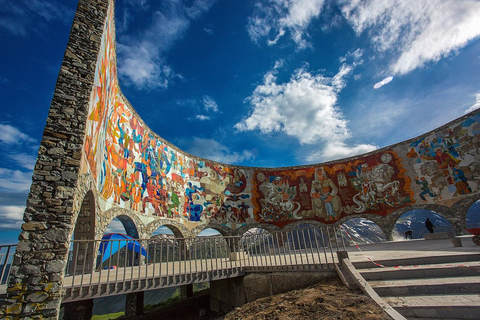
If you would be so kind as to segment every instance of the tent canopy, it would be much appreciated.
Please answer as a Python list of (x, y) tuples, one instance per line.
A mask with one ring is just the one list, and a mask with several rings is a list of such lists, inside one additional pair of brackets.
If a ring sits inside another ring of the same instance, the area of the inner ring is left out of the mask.
[(142, 255), (148, 258), (147, 250), (142, 246), (140, 242), (132, 237), (124, 234), (116, 233), (111, 233), (103, 236), (102, 241), (99, 248), (99, 251), (102, 256), (102, 263), (108, 259), (122, 248), (125, 247), (129, 250), (133, 251)]

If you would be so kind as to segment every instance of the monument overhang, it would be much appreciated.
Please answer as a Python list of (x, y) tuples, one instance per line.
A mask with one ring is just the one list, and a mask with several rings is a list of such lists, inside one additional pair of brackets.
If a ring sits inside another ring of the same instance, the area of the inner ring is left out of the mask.
[(479, 120), (478, 112), (474, 112), (423, 135), (364, 155), (319, 164), (278, 168), (256, 168), (234, 166), (196, 157), (181, 150), (157, 135), (149, 128), (122, 94), (117, 79), (114, 16), (114, 5), (111, 1), (105, 24), (95, 70), (95, 79), (90, 96), (80, 174), (92, 176), (101, 210), (97, 214), (116, 208), (127, 210), (136, 215), (147, 224), (157, 219), (172, 219), (189, 229), (196, 228), (199, 224), (222, 225), (234, 230), (251, 224), (270, 224), (281, 227), (300, 221), (314, 221), (325, 224), (331, 224), (347, 217), (363, 214), (385, 217), (391, 213), (412, 205), (433, 204), (449, 207), (464, 197), (478, 193), (476, 171), (479, 165), (477, 147)]

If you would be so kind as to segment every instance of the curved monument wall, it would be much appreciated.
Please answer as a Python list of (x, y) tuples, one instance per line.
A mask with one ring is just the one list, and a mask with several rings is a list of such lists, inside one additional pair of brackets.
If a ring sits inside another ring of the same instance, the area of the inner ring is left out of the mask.
[(384, 217), (397, 210), (415, 204), (435, 204), (449, 207), (466, 195), (478, 192), (478, 157), (480, 117), (477, 113), (471, 114), (423, 136), (361, 156), (322, 164), (285, 168), (249, 168), (223, 164), (189, 155), (153, 133), (122, 95), (117, 81), (115, 51), (114, 5), (110, 5), (95, 73), (95, 84), (91, 96), (87, 121), (83, 172), (93, 176), (104, 212), (116, 206), (133, 211), (147, 223), (160, 218), (173, 219), (191, 229), (201, 224), (221, 224), (233, 229), (256, 223), (272, 224), (281, 227), (290, 223), (306, 220), (330, 224), (348, 216), (368, 213)]
[[(112, 219), (118, 216), (128, 223), (126, 228), (140, 237), (151, 234), (160, 225), (170, 225), (178, 235), (195, 235), (204, 228), (213, 227), (226, 234), (233, 230), (239, 234), (250, 227), (261, 226), (268, 230), (310, 222), (315, 225), (343, 222), (351, 217), (367, 217), (380, 224), (388, 238), (399, 215), (411, 208), (425, 208), (435, 210), (447, 216), (458, 232), (463, 232), (467, 208), (479, 198), (480, 109), (422, 136), (361, 156), (321, 164), (286, 168), (250, 168), (227, 165), (195, 157), (180, 150), (152, 132), (122, 95), (117, 81), (113, 0), (80, 0), (77, 9), (39, 150), (21, 232), (11, 269), (5, 306), (0, 312), (0, 317), (57, 319), (62, 298), (62, 289), (72, 235), (77, 239), (100, 238)], [(94, 261), (87, 256), (97, 251), (92, 247), (84, 261)]]

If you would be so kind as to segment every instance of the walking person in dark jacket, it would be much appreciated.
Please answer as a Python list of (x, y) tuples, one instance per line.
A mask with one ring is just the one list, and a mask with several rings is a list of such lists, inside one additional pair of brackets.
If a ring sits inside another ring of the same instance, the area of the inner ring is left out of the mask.
[(425, 222), (425, 226), (427, 230), (431, 233), (434, 233), (435, 226), (433, 224), (428, 217)]

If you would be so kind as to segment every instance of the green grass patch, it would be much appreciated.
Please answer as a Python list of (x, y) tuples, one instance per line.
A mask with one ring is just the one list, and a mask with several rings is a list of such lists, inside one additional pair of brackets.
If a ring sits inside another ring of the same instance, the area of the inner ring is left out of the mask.
[(116, 319), (124, 315), (124, 312), (122, 311), (120, 312), (115, 313), (100, 315), (93, 315), (91, 319), (94, 320), (107, 320)]
[(160, 302), (156, 304), (149, 304), (145, 306), (144, 307), (144, 311), (146, 312), (161, 308), (168, 306), (179, 300), (180, 300), (180, 292), (178, 288), (172, 295), (171, 297), (164, 301)]

